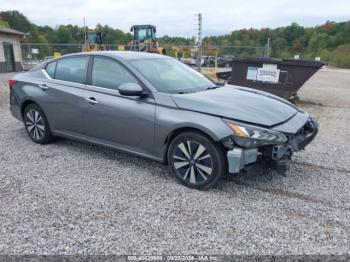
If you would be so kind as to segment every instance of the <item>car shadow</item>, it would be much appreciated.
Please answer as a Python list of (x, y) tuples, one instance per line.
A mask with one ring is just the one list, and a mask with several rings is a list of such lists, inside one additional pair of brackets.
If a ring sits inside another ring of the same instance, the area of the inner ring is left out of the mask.
[[(118, 161), (122, 165), (132, 165), (141, 170), (148, 169), (152, 176), (157, 176), (157, 179), (171, 183), (178, 183), (177, 179), (171, 174), (166, 164), (152, 160), (136, 156), (131, 154), (97, 145), (63, 138), (57, 138), (55, 145), (62, 147), (68, 146), (77, 151), (82, 151), (86, 153), (90, 153), (94, 158), (98, 157), (102, 160), (105, 159)], [(274, 181), (282, 179), (287, 174), (278, 172), (272, 169), (265, 169), (258, 165), (254, 165), (249, 167), (246, 171), (239, 174), (229, 174), (217, 184), (214, 188), (220, 191), (227, 190), (223, 188), (232, 187), (236, 185), (245, 186), (251, 186), (262, 185), (260, 186), (270, 185)], [(157, 172), (153, 172), (153, 168), (157, 170)]]
[[(56, 151), (65, 148), (69, 151), (74, 150), (73, 154), (79, 154), (80, 153), (89, 154), (88, 158), (95, 159), (116, 161), (123, 166), (127, 165), (134, 166), (136, 170), (149, 170), (149, 173), (153, 176), (157, 176), (158, 179), (172, 183), (177, 183), (177, 179), (171, 175), (166, 164), (160, 163), (156, 161), (136, 156), (131, 154), (97, 145), (65, 138), (57, 137), (53, 143), (46, 145), (40, 145), (32, 144), (39, 147), (44, 146), (51, 146), (57, 148), (49, 151), (46, 150), (40, 153), (40, 157), (44, 159), (55, 158), (60, 154)], [(220, 191), (226, 191), (231, 187), (238, 185), (247, 187), (256, 187), (257, 185), (264, 186), (272, 183), (276, 180), (279, 180), (286, 175), (271, 169), (264, 169), (258, 165), (249, 166), (246, 171), (239, 174), (229, 174), (214, 187), (216, 189)], [(23, 127), (17, 130), (16, 135), (29, 142), (29, 144), (32, 143), (26, 133)]]

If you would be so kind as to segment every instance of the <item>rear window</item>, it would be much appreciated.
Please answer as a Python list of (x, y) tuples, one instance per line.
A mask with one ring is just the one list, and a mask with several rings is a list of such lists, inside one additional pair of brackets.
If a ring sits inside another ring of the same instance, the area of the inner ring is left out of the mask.
[(41, 71), (40, 70), (42, 69), (43, 65), (43, 63), (40, 63), (34, 66), (34, 67), (29, 70), (29, 72)]
[(61, 80), (78, 83), (83, 83), (85, 75), (85, 73), (88, 61), (88, 57), (73, 57), (71, 58), (66, 58), (62, 59), (57, 62), (55, 77), (55, 79)]
[(57, 63), (56, 61), (54, 62), (52, 62), (47, 65), (45, 71), (46, 69), (46, 71), (51, 78), (54, 78), (55, 74), (55, 71)]

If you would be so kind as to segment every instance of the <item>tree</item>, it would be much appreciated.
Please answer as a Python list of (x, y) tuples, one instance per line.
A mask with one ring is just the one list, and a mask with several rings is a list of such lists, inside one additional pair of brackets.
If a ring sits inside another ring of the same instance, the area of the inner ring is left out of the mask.
[(0, 27), (9, 28), (10, 27), (7, 21), (5, 21), (0, 18)]
[[(203, 38), (203, 46), (236, 46), (235, 48), (227, 47), (221, 49), (221, 54), (232, 54), (236, 56), (261, 56), (264, 47), (269, 37), (271, 41), (272, 51), (273, 56), (279, 58), (291, 58), (296, 52), (303, 57), (312, 58), (317, 55), (321, 54), (321, 58), (329, 61), (339, 66), (350, 67), (349, 57), (350, 35), (350, 21), (336, 23), (328, 20), (325, 24), (314, 27), (303, 27), (295, 23), (285, 27), (281, 27), (274, 29), (267, 28), (257, 29), (252, 28), (246, 29), (236, 30), (224, 35), (216, 36), (208, 36)], [(81, 50), (81, 45), (84, 39), (83, 28), (76, 25), (60, 25), (54, 28), (47, 26), (37, 26), (21, 13), (14, 10), (0, 12), (0, 27), (8, 27), (31, 34), (21, 42), (41, 43), (40, 55), (51, 55), (55, 50), (64, 53), (77, 52)], [(97, 24), (105, 35), (105, 42), (110, 45), (124, 45), (130, 43), (132, 39), (132, 34), (110, 26)], [(192, 46), (196, 45), (195, 38), (174, 36), (172, 37), (166, 35), (157, 39), (161, 46)], [(78, 44), (65, 46), (59, 45), (52, 45), (52, 43), (67, 44)]]

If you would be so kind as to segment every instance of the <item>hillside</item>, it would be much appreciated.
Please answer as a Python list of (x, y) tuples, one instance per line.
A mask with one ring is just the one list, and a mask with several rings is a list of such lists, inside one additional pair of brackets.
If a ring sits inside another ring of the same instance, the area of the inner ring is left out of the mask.
[[(350, 21), (337, 23), (328, 21), (325, 24), (314, 27), (303, 27), (294, 22), (289, 26), (272, 29), (266, 28), (257, 30), (252, 28), (233, 31), (229, 34), (218, 36), (205, 37), (203, 41), (204, 45), (231, 46), (226, 48), (222, 48), (222, 54), (233, 54), (237, 56), (262, 56), (261, 49), (249, 47), (261, 47), (265, 45), (269, 37), (271, 41), (272, 56), (278, 58), (285, 58), (292, 57), (296, 54), (306, 58), (314, 58), (316, 55), (336, 66), (350, 68)], [(0, 14), (0, 26), (7, 26), (17, 30), (30, 33), (30, 36), (23, 40), (23, 42), (38, 43), (47, 43), (46, 52), (52, 52), (49, 43), (72, 44), (78, 44), (82, 43), (83, 35), (83, 28), (76, 25), (61, 25), (54, 28), (47, 26), (38, 26), (33, 23), (26, 17), (18, 11), (2, 11)], [(125, 33), (121, 30), (104, 25), (100, 27), (106, 33), (106, 44), (126, 44), (130, 42), (132, 38), (131, 33)], [(194, 40), (190, 38), (164, 36), (159, 38), (159, 43), (165, 46), (180, 45), (194, 45)]]

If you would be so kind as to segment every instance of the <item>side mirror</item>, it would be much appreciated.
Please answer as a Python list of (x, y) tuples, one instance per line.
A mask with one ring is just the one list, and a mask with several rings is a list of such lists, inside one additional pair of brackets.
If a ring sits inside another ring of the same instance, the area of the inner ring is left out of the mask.
[(121, 85), (120, 85), (118, 89), (118, 90), (121, 95), (128, 96), (138, 96), (142, 97), (146, 95), (148, 93), (144, 91), (144, 90), (139, 84), (135, 83), (125, 83)]

